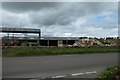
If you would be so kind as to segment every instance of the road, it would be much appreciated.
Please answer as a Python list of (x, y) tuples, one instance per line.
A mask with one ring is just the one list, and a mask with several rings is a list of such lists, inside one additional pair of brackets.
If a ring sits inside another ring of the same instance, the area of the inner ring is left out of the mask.
[(109, 53), (105, 54), (100, 53), (98, 54), (84, 54), (72, 55), (68, 55), (46, 56), (42, 56), (26, 57), (8, 58), (3, 58), (3, 78), (64, 78), (62, 77), (67, 78), (97, 78), (100, 73), (106, 68), (110, 66), (113, 66), (118, 64), (118, 53)]

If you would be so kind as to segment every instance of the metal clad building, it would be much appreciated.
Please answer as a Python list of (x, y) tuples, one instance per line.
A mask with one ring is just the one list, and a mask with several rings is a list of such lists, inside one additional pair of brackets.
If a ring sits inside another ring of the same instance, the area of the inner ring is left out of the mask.
[[(5, 40), (9, 39), (11, 39), (7, 41), (9, 42), (7, 43), (12, 43), (9, 41), (12, 40), (13, 41), (17, 40), (19, 42), (29, 42), (27, 43), (32, 42), (37, 42), (40, 44), (38, 45), (45, 46), (61, 46), (68, 45), (72, 45), (77, 41), (79, 40), (79, 37), (41, 37), (41, 30), (40, 29), (36, 29), (24, 28), (0, 28), (0, 32), (4, 32), (9, 34), (10, 33), (32, 33), (39, 34), (39, 37), (26, 37), (28, 38), (24, 37), (13, 37), (15, 36), (12, 37), (8, 36), (6, 37), (7, 39)], [(5, 39), (5, 36), (4, 38), (2, 39)]]
[(15, 36), (14, 38), (14, 33), (30, 33), (39, 34), (39, 36), (37, 38), (38, 45), (40, 42), (39, 43), (41, 35), (41, 30), (40, 29), (36, 29), (26, 28), (10, 28), (2, 27), (1, 29), (0, 27), (0, 32), (7, 33), (8, 33), (8, 38), (7, 42), (8, 40), (8, 45), (11, 43), (9, 39), (9, 33), (13, 33), (13, 42), (14, 40)]

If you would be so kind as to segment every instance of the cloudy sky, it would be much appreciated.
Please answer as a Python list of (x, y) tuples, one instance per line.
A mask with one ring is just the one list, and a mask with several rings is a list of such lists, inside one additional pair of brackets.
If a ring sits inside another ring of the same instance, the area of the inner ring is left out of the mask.
[(116, 2), (3, 2), (2, 5), (2, 26), (5, 27), (32, 28), (37, 28), (41, 29), (42, 33), (42, 36), (57, 37), (79, 37), (83, 36), (90, 37), (107, 37), (111, 36), (114, 37), (118, 36), (118, 3)]

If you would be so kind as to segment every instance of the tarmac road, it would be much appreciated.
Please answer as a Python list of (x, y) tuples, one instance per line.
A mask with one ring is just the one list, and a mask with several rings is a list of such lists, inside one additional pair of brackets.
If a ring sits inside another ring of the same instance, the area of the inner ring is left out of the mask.
[(101, 53), (97, 54), (83, 54), (73, 55), (69, 55), (45, 56), (26, 57), (8, 58), (3, 58), (2, 62), (3, 66), (3, 78), (97, 78), (100, 73), (106, 68), (110, 66), (114, 66), (118, 64), (118, 53)]

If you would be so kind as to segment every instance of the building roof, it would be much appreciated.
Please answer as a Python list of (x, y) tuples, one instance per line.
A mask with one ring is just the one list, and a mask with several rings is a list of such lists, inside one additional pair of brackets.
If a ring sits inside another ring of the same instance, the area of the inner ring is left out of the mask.
[(80, 38), (78, 37), (41, 37), (41, 40), (78, 40)]
[[(40, 40), (78, 40), (80, 38), (78, 37), (41, 37)], [(34, 40), (38, 40), (38, 37), (14, 37), (16, 39), (20, 39), (23, 40), (21, 39)], [(6, 36), (4, 36), (3, 39), (8, 39), (8, 37)], [(9, 36), (9, 39), (12, 39), (13, 37)]]
[(0, 32), (13, 33), (40, 33), (41, 32), (40, 29), (36, 29), (26, 28), (2, 28), (4, 27), (0, 28)]

